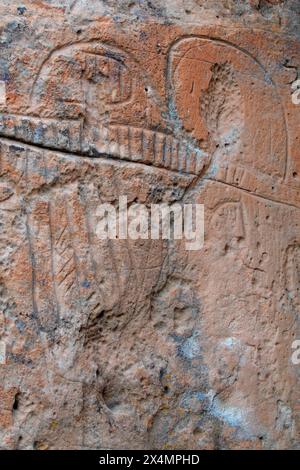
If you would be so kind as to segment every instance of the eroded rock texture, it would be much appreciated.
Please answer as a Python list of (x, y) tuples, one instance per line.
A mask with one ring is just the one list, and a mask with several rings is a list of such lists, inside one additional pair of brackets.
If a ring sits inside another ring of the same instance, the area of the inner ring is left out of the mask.
[[(299, 33), (299, 1), (252, 0), (238, 1), (110, 1), (0, 0), (0, 137), (1, 153), (0, 196), (0, 291), (1, 295), (0, 440), (2, 449), (141, 448), (180, 449), (299, 448), (299, 367), (291, 364), (291, 344), (299, 335), (300, 241), (300, 174), (299, 129), (300, 107), (291, 102), (291, 84), (297, 80), (300, 66)], [(183, 242), (152, 240), (101, 240), (96, 236), (97, 208), (103, 201), (117, 205), (120, 195), (127, 195), (129, 204), (136, 202), (147, 204), (165, 202), (205, 204), (205, 245), (201, 251), (187, 251)]]

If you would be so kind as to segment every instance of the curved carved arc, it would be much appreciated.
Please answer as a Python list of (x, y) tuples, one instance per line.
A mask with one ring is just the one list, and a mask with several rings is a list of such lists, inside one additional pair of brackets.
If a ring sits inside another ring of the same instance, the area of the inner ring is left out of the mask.
[[(208, 165), (208, 156), (187, 139), (175, 139), (166, 128), (163, 118), (159, 117), (159, 126), (146, 122), (145, 107), (157, 106), (154, 87), (150, 86), (154, 92), (150, 97), (145, 97), (145, 102), (135, 99), (135, 88), (142, 88), (145, 95), (145, 85), (149, 79), (138, 76), (140, 67), (132, 57), (115, 47), (97, 40), (82, 42), (67, 45), (53, 51), (41, 65), (38, 75), (34, 83), (31, 95), (31, 108), (28, 116), (0, 115), (0, 135), (12, 138), (38, 146), (70, 152), (79, 156), (100, 157), (115, 157), (121, 160), (137, 162), (198, 176)], [(107, 67), (111, 67), (111, 61), (123, 67), (127, 75), (131, 72), (131, 99), (128, 95), (129, 87), (125, 91), (125, 99), (114, 100), (112, 96), (107, 96), (106, 108), (103, 104), (104, 100), (99, 103), (93, 94), (89, 97), (91, 106), (87, 106), (83, 97), (89, 95), (90, 81), (99, 79), (101, 85)], [(63, 101), (63, 93), (54, 93), (56, 86), (61, 87), (60, 75), (75, 82), (75, 88), (69, 87), (72, 93), (82, 93), (82, 99), (75, 100), (74, 95)], [(44, 84), (54, 69), (54, 78), (53, 89), (44, 95), (46, 103), (39, 103), (38, 99), (42, 93)], [(68, 60), (57, 74), (55, 59)], [(141, 115), (138, 124), (134, 123), (138, 103)], [(99, 77), (95, 76), (98, 66), (102, 69)], [(81, 81), (85, 82), (86, 91), (81, 89)], [(132, 100), (134, 107), (127, 105)], [(81, 80), (83, 74), (85, 79)]]
[[(127, 74), (131, 74), (133, 96), (139, 85), (143, 92), (149, 89), (151, 90), (151, 100), (153, 105), (160, 111), (165, 108), (165, 104), (160, 96), (156, 93), (154, 84), (149, 74), (140, 64), (130, 52), (122, 50), (115, 44), (107, 41), (103, 41), (99, 38), (94, 38), (86, 41), (81, 41), (65, 44), (51, 51), (48, 55), (42, 62), (39, 68), (30, 93), (28, 102), (29, 110), (32, 108), (35, 93), (40, 77), (46, 75), (50, 68), (51, 60), (59, 57), (65, 54), (71, 56), (74, 51), (77, 53), (83, 53), (92, 55), (105, 57), (109, 59), (118, 61), (126, 69)], [(130, 98), (122, 103), (125, 104), (129, 102)], [(120, 104), (121, 102), (115, 102), (116, 105)]]
[[(62, 100), (65, 106), (63, 110), (64, 114), (68, 113), (67, 105), (73, 105), (74, 111), (74, 117), (87, 112), (86, 106), (100, 108), (99, 98), (104, 100), (106, 105), (115, 105), (119, 106), (130, 102), (132, 95), (133, 83), (131, 70), (128, 65), (132, 65), (127, 54), (114, 47), (97, 42), (81, 42), (62, 47), (53, 51), (41, 66), (31, 90), (29, 106), (31, 111), (35, 114), (42, 98), (57, 107)], [(93, 87), (98, 93), (102, 87), (102, 97), (91, 93)], [(55, 99), (56, 103), (51, 103), (50, 98)], [(57, 108), (53, 110), (54, 115), (58, 112)], [(86, 102), (90, 99), (90, 103)]]
[[(288, 132), (285, 113), (281, 99), (275, 84), (265, 68), (251, 53), (227, 41), (199, 35), (186, 35), (175, 40), (170, 46), (166, 68), (167, 86), (166, 93), (168, 97), (169, 118), (175, 120), (178, 133), (187, 133), (200, 143), (206, 145), (214, 155), (213, 164), (241, 163), (252, 167), (255, 161), (256, 171), (266, 174), (274, 175), (282, 179), (286, 178), (288, 155)], [(222, 132), (218, 128), (218, 123), (209, 123), (210, 116), (215, 112), (217, 118), (220, 109), (223, 113)], [(234, 126), (230, 136), (230, 122), (233, 118)], [(210, 103), (206, 110), (211, 111), (205, 115), (206, 102)], [(228, 109), (227, 115), (222, 111), (222, 106)], [(184, 109), (183, 102), (191, 104)], [(220, 108), (214, 110), (214, 104)], [(228, 126), (228, 133), (224, 132)]]

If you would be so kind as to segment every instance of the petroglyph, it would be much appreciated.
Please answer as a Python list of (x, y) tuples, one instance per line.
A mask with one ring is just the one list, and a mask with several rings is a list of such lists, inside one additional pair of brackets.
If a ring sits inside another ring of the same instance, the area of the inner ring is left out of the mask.
[[(290, 359), (291, 345), (299, 332), (299, 262), (300, 189), (298, 174), (298, 115), (291, 99), (291, 82), (300, 63), (299, 44), (285, 29), (294, 27), (288, 6), (265, 5), (260, 8), (243, 6), (238, 17), (232, 2), (199, 2), (190, 9), (173, 2), (113, 6), (113, 2), (98, 2), (94, 10), (88, 2), (24, 1), (22, 8), (13, 0), (0, 6), (0, 369), (0, 447), (4, 449), (101, 449), (105, 448), (210, 449), (274, 449), (299, 447), (298, 374)], [(128, 205), (142, 204), (148, 209), (154, 204), (205, 204), (205, 239), (203, 249), (190, 253), (182, 240), (100, 239), (97, 235), (100, 204), (111, 204), (117, 211), (121, 195), (127, 197)]]

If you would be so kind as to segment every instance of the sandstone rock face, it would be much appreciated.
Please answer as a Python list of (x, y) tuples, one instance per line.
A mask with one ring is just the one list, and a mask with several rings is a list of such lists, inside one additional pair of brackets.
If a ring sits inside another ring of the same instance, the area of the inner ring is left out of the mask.
[[(292, 103), (292, 85), (300, 76), (299, 1), (259, 1), (112, 1), (0, 0), (0, 306), (0, 445), (2, 449), (240, 449), (299, 449), (299, 367), (291, 362), (293, 340), (300, 338), (299, 325), (300, 253), (300, 156), (299, 139), (300, 107)], [(182, 240), (100, 240), (96, 233), (98, 204), (107, 203), (116, 205), (124, 194), (129, 204), (180, 203), (205, 204), (205, 244), (200, 251), (187, 251)]]

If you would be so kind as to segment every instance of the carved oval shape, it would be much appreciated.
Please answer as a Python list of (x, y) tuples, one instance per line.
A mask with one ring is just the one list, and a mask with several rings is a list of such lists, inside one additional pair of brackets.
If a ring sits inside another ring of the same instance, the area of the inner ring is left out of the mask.
[(200, 145), (214, 154), (216, 163), (223, 162), (245, 165), (267, 174), (283, 177), (286, 171), (287, 149), (287, 130), (283, 108), (276, 86), (264, 68), (255, 57), (246, 51), (226, 41), (200, 37), (189, 37), (178, 40), (170, 49), (168, 64), (169, 110), (173, 119), (177, 119), (178, 129), (194, 138)]

